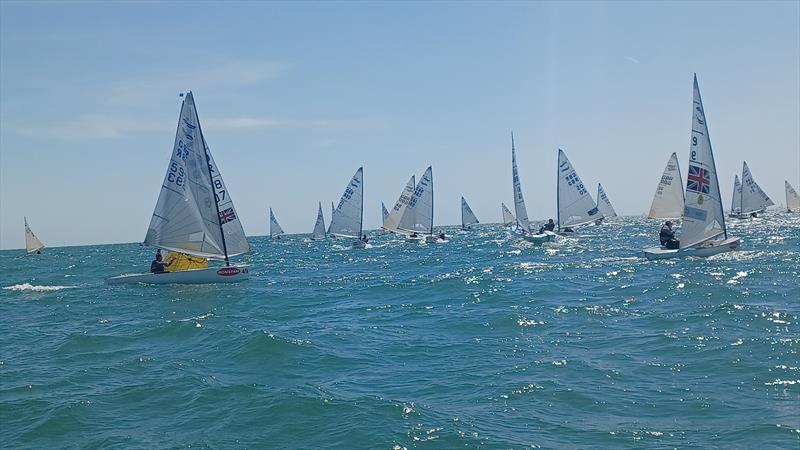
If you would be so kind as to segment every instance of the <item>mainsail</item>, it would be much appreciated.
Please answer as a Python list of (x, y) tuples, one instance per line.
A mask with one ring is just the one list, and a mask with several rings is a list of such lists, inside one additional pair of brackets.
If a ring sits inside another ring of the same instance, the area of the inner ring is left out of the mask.
[(382, 223), (384, 223), (389, 215), (389, 213), (385, 206), (386, 205), (382, 202), (381, 201), (382, 217)]
[(735, 175), (733, 191), (732, 197), (731, 212), (737, 214), (741, 213), (741, 208), (742, 186), (738, 175)]
[(321, 206), (321, 202), (319, 202), (318, 207), (318, 213), (315, 225), (312, 233), (311, 238), (316, 240), (325, 238), (326, 230), (324, 221), (324, 217)]
[(501, 203), (503, 221), (503, 225), (506, 226), (511, 226), (515, 224), (516, 220), (514, 216), (504, 203)]
[(530, 225), (526, 208), (521, 188), (520, 178), (519, 177), (516, 158), (513, 132), (511, 136), (512, 144), (512, 176), (514, 196), (514, 204), (517, 223), (526, 231), (530, 231)]
[(598, 183), (598, 191), (597, 195), (598, 201), (598, 208), (601, 213), (604, 217), (609, 218), (617, 217), (617, 214), (614, 209), (609, 200), (607, 195), (602, 187), (601, 183)]
[(463, 196), (461, 198), (461, 205), (462, 227), (464, 229), (468, 229), (472, 225), (479, 223), (477, 218), (467, 203)]
[(564, 151), (559, 148), (558, 159), (557, 205), (558, 211), (558, 229), (582, 225), (604, 217), (567, 157)]
[(717, 237), (723, 235), (727, 236), (715, 163), (705, 115), (696, 75), (693, 84), (693, 114), (691, 134), (690, 153), (685, 198), (684, 220), (680, 240), (681, 248), (689, 247)]
[(25, 232), (26, 248), (26, 252), (30, 254), (31, 253), (41, 250), (45, 247), (43, 243), (38, 239), (29, 227), (26, 217), (24, 217)]
[(741, 199), (740, 214), (747, 214), (764, 210), (769, 206), (775, 205), (769, 197), (754, 180), (746, 162), (743, 165), (742, 176)]
[(274, 237), (279, 236), (284, 234), (284, 232), (277, 220), (273, 212), (272, 208), (270, 208), (270, 237)]
[(790, 212), (800, 212), (800, 196), (794, 189), (788, 181), (785, 181), (786, 200), (787, 210)]
[(398, 225), (414, 192), (415, 186), (415, 176), (412, 175), (390, 213), (384, 221), (382, 228), (388, 231), (399, 233), (404, 233), (398, 229)]
[(422, 233), (432, 235), (433, 231), (433, 215), (434, 211), (433, 198), (433, 188), (432, 167), (429, 166), (417, 184), (413, 194), (399, 222), (398, 227), (401, 231)]
[(188, 92), (183, 102), (171, 157), (154, 212), (145, 239), (144, 244), (164, 249), (212, 259), (222, 259), (248, 252), (249, 248), (244, 232), (218, 167), (215, 163), (202, 133), (192, 93)]
[(332, 217), (329, 231), (333, 236), (352, 238), (360, 238), (362, 233), (363, 205), (363, 168), (359, 168), (354, 175), (347, 186)]
[(677, 154), (673, 152), (664, 170), (652, 202), (648, 217), (655, 219), (673, 219), (682, 217), (684, 207), (684, 190), (678, 162)]

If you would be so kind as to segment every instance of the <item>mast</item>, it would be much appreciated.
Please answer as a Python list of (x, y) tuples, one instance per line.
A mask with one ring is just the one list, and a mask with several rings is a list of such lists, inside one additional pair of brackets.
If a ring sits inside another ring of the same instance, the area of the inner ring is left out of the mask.
[[(200, 123), (199, 115), (195, 103), (195, 114), (197, 118), (197, 124), (203, 147), (206, 162), (206, 166), (209, 176), (210, 186), (211, 190), (214, 194), (215, 208), (217, 214), (216, 219), (219, 226), (226, 266), (230, 266), (229, 258), (223, 225), (220, 217), (219, 204), (219, 197), (214, 187), (213, 178), (213, 174), (211, 169), (210, 160), (208, 149)], [(189, 94), (191, 94), (190, 90)]]
[(361, 187), (361, 198), (360, 213), (360, 217), (359, 234), (358, 238), (360, 241), (363, 235), (363, 209), (364, 199), (363, 192), (364, 188), (363, 183), (363, 166), (358, 169), (362, 170)]
[[(560, 177), (560, 167), (557, 159), (557, 191), (556, 189), (557, 195), (557, 230), (561, 232), (560, 221)], [(559, 151), (561, 150), (560, 148)]]

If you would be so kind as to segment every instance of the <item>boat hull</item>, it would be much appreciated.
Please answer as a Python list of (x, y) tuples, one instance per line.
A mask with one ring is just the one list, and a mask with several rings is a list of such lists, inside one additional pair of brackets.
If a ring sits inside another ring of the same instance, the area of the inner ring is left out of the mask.
[(671, 250), (664, 247), (654, 247), (643, 250), (643, 256), (650, 260), (678, 258), (683, 257), (707, 257), (726, 252), (737, 250), (740, 244), (740, 238), (736, 237), (731, 237), (723, 240), (716, 240), (683, 249)]
[(527, 234), (522, 236), (524, 240), (534, 243), (541, 243), (553, 241), (557, 235), (554, 232), (546, 231), (541, 234)]
[(360, 240), (356, 240), (352, 242), (352, 248), (357, 249), (362, 249), (366, 248), (366, 244), (364, 241)]
[(201, 284), (224, 283), (232, 283), (242, 281), (249, 278), (249, 266), (244, 265), (216, 268), (198, 269), (174, 272), (168, 272), (156, 274), (150, 273), (141, 274), (121, 275), (107, 279), (108, 284)]

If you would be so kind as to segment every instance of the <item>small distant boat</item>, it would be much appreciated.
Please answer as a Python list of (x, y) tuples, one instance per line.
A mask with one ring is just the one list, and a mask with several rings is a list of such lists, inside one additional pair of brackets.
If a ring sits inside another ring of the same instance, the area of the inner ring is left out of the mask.
[(384, 219), (382, 227), (383, 229), (392, 233), (405, 235), (406, 234), (410, 234), (398, 228), (399, 223), (414, 193), (416, 183), (414, 174), (412, 175), (388, 216)]
[(794, 189), (788, 181), (785, 181), (786, 202), (787, 208), (787, 212), (800, 212), (800, 196)]
[(326, 234), (326, 230), (325, 226), (324, 217), (321, 206), (321, 202), (319, 202), (318, 207), (318, 212), (317, 217), (314, 228), (311, 235), (311, 240), (320, 240), (325, 238)]
[(273, 212), (272, 208), (269, 209), (270, 217), (270, 238), (279, 240), (284, 233), (284, 231), (278, 222)]
[(467, 230), (471, 229), (473, 225), (478, 224), (479, 222), (476, 216), (471, 209), (466, 201), (462, 195), (461, 200), (461, 207), (462, 229)]
[(512, 181), (516, 219), (516, 226), (514, 231), (518, 234), (525, 240), (536, 243), (541, 243), (551, 241), (555, 239), (555, 233), (549, 231), (545, 231), (541, 233), (535, 232), (532, 230), (524, 200), (517, 164), (514, 137), (512, 132), (511, 136), (512, 154)]
[(440, 242), (442, 240), (433, 234), (434, 210), (434, 199), (432, 167), (430, 165), (424, 173), (417, 184), (407, 204), (398, 224), (397, 229), (403, 232), (412, 240), (424, 240), (425, 242), (432, 243)]
[(732, 196), (731, 209), (731, 216), (738, 216), (741, 212), (741, 206), (742, 186), (738, 174), (735, 176)]
[(643, 253), (647, 259), (662, 259), (691, 256), (706, 257), (735, 250), (739, 247), (740, 241), (739, 237), (728, 237), (721, 199), (716, 167), (698, 83), (695, 75), (693, 85), (693, 115), (688, 176), (685, 193), (686, 200), (683, 223), (680, 236), (680, 249), (668, 249), (662, 246), (645, 249)]
[[(188, 92), (183, 100), (174, 146), (158, 200), (144, 241), (146, 245), (195, 257), (207, 267), (159, 273), (152, 273), (116, 276), (108, 279), (108, 283), (187, 284), (225, 283), (239, 281), (249, 277), (249, 268), (245, 265), (230, 265), (229, 258), (249, 252), (250, 248), (228, 192), (202, 132), (192, 93)], [(220, 268), (207, 268), (208, 259), (223, 260), (227, 266)]]
[(332, 216), (329, 233), (335, 237), (351, 239), (353, 248), (364, 248), (366, 243), (366, 238), (363, 234), (363, 168), (360, 167), (356, 172), (348, 184)]
[(650, 210), (648, 214), (648, 218), (657, 219), (678, 219), (682, 216), (684, 208), (684, 190), (678, 161), (677, 154), (673, 152), (665, 168), (653, 198)]
[(614, 209), (610, 201), (601, 184), (598, 182), (597, 192), (598, 204), (598, 208), (600, 212), (604, 217), (608, 219), (613, 218), (618, 216)]
[(586, 188), (563, 150), (559, 149), (558, 154), (557, 208), (557, 229), (560, 234), (571, 234), (575, 228), (604, 218), (597, 205)]
[(503, 220), (503, 225), (506, 227), (511, 227), (515, 225), (517, 221), (513, 214), (504, 203), (501, 203), (502, 216)]
[(27, 222), (27, 218), (24, 217), (25, 234), (26, 246), (26, 250), (27, 254), (37, 253), (37, 254), (41, 253), (41, 250), (45, 248), (44, 244), (40, 241), (38, 237), (33, 233), (29, 226)]
[(384, 223), (388, 217), (389, 215), (389, 213), (385, 206), (386, 205), (382, 202), (381, 201), (382, 217), (381, 223)]
[(738, 197), (739, 205), (733, 205), (732, 213), (732, 217), (740, 219), (754, 217), (765, 211), (767, 207), (774, 205), (773, 201), (768, 196), (755, 181), (746, 162), (743, 162), (742, 176), (741, 181), (740, 194)]

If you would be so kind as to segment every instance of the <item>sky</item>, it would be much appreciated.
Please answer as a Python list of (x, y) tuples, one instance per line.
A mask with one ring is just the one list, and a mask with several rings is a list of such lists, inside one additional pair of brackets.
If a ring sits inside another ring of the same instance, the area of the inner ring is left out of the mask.
[(380, 227), (380, 201), (391, 208), (410, 176), (433, 166), (436, 225), (460, 223), (460, 196), (464, 195), (481, 222), (500, 222), (500, 202), (512, 203), (510, 132), (514, 132), (523, 191), (532, 220), (555, 216), (557, 148), (563, 148), (593, 196), (600, 181), (619, 214), (645, 214), (670, 153), (677, 152), (683, 170), (689, 150), (693, 72), (698, 74), (725, 205), (730, 203), (733, 178), (746, 160), (756, 180), (777, 204), (785, 203), (783, 180), (800, 188), (800, 2), (578, 2), (24, 2), (0, 1), (0, 248), (24, 248), (23, 215), (47, 246), (58, 246), (143, 241), (170, 157), (180, 106), (179, 93), (192, 89), (205, 135), (248, 235), (266, 235), (270, 206), (287, 233), (311, 233), (318, 203), (337, 202), (355, 169), (364, 166), (365, 228)]

